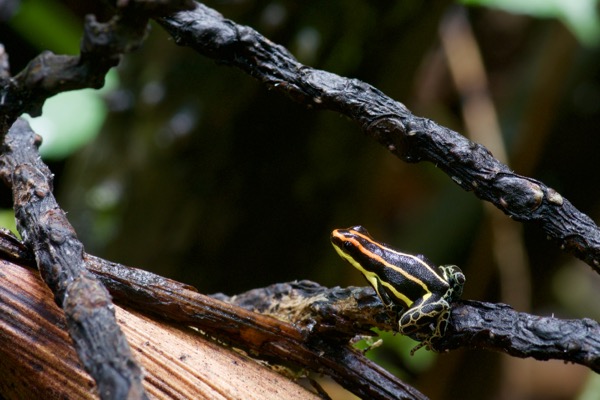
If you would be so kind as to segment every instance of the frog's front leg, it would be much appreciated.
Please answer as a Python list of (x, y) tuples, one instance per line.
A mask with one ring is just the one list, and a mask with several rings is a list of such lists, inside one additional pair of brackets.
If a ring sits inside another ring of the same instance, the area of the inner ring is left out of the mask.
[(429, 297), (429, 299), (416, 303), (399, 317), (399, 332), (404, 335), (411, 336), (422, 342), (411, 350), (411, 355), (421, 347), (426, 346), (431, 349), (431, 341), (441, 338), (444, 334), (447, 326), (450, 314), (450, 307), (447, 301), (442, 298)]

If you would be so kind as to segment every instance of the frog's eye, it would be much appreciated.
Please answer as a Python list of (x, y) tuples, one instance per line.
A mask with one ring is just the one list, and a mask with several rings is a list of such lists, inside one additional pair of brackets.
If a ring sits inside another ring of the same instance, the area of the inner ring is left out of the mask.
[(349, 230), (353, 231), (367, 237), (367, 238), (372, 239), (371, 235), (369, 233), (364, 227), (360, 226), (355, 226), (349, 229)]
[(453, 277), (456, 282), (461, 285), (462, 285), (466, 282), (466, 278), (464, 274), (461, 272), (454, 272)]
[(466, 282), (466, 278), (464, 274), (457, 266), (451, 265), (445, 265), (439, 267), (443, 277), (453, 289), (454, 296), (458, 297), (462, 294), (463, 286)]
[(352, 250), (354, 247), (353, 243), (349, 241), (345, 241), (343, 244), (344, 249), (348, 250)]

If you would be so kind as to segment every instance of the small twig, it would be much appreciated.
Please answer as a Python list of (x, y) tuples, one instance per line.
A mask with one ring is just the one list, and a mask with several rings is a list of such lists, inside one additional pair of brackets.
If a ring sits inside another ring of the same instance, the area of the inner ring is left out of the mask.
[(359, 80), (346, 78), (302, 65), (282, 46), (274, 44), (251, 28), (226, 19), (217, 12), (201, 4), (197, 4), (195, 10), (179, 12), (157, 20), (173, 37), (178, 44), (191, 47), (200, 53), (221, 63), (237, 67), (274, 89), (279, 90), (294, 100), (309, 107), (332, 110), (345, 115), (359, 124), (365, 133), (379, 142), (395, 155), (407, 162), (430, 161), (444, 171), (462, 188), (491, 203), (515, 220), (536, 224), (563, 249), (583, 260), (600, 273), (600, 229), (588, 216), (582, 213), (558, 193), (537, 180), (516, 174), (492, 156), (486, 148), (428, 119), (414, 116), (404, 105), (391, 99), (375, 88)]
[[(18, 119), (5, 137), (0, 158), (0, 176), (12, 188), (14, 206), (18, 229), (26, 244), (33, 250), (38, 268), (42, 277), (54, 294), (56, 303), (64, 310), (69, 333), (74, 342), (78, 354), (86, 370), (96, 381), (101, 399), (143, 399), (148, 398), (142, 386), (142, 373), (131, 352), (126, 339), (118, 326), (109, 294), (99, 281), (85, 269), (83, 246), (78, 240), (64, 213), (59, 207), (52, 193), (52, 174), (46, 165), (41, 161), (37, 149), (41, 142), (40, 137), (35, 135), (25, 120)], [(13, 252), (12, 258), (19, 253)]]
[(120, 12), (107, 22), (98, 22), (93, 15), (86, 16), (80, 56), (55, 55), (47, 50), (35, 58), (19, 73), (11, 78), (8, 73), (8, 62), (0, 56), (0, 133), (5, 133), (13, 123), (17, 117), (24, 113), (28, 113), (33, 116), (39, 116), (46, 99), (60, 92), (86, 88), (102, 88), (107, 71), (119, 63), (122, 54), (130, 52), (138, 48), (146, 37), (149, 17), (155, 13), (165, 15), (177, 9), (187, 9), (191, 7), (191, 0), (145, 0), (121, 2), (124, 7), (117, 10)]

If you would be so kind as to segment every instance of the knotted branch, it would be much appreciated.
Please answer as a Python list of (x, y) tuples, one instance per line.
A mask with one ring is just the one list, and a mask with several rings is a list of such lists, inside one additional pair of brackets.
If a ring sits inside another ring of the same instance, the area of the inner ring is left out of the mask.
[(305, 66), (297, 61), (284, 47), (273, 43), (249, 27), (236, 24), (201, 4), (196, 4), (195, 10), (178, 12), (168, 17), (159, 18), (158, 22), (170, 33), (178, 44), (188, 46), (220, 63), (236, 67), (251, 75), (269, 87), (278, 90), (298, 102), (312, 108), (331, 110), (345, 115), (360, 125), (366, 134), (376, 140), (396, 156), (407, 162), (429, 161), (447, 173), (460, 187), (493, 204), (513, 219), (538, 225), (548, 237), (558, 243), (561, 248), (588, 263), (595, 271), (600, 273), (600, 229), (588, 216), (582, 213), (556, 191), (537, 180), (516, 174), (492, 156), (486, 148), (428, 119), (415, 116), (401, 103), (386, 96), (379, 90), (363, 82)]
[(46, 165), (41, 161), (37, 149), (41, 142), (40, 137), (35, 135), (25, 120), (19, 118), (5, 137), (0, 158), (0, 176), (12, 188), (14, 208), (19, 231), (29, 248), (33, 250), (37, 266), (42, 277), (54, 294), (56, 303), (64, 310), (70, 335), (73, 340), (81, 361), (88, 372), (96, 381), (100, 396), (104, 399), (147, 399), (142, 384), (142, 372), (135, 360), (125, 337), (117, 324), (111, 299), (106, 289), (85, 267), (83, 245), (78, 239), (64, 212), (59, 207), (52, 192), (52, 174)]
[(148, 21), (151, 15), (165, 15), (177, 9), (186, 9), (192, 7), (191, 0), (158, 0), (154, 1), (123, 2), (123, 6), (118, 8), (113, 18), (106, 22), (98, 22), (93, 14), (86, 17), (79, 56), (56, 55), (49, 51), (45, 51), (32, 60), (23, 70), (12, 78), (8, 72), (8, 61), (2, 47), (0, 51), (0, 115), (0, 132), (5, 133), (19, 115), (27, 113), (34, 117), (41, 115), (42, 106), (49, 97), (62, 92), (86, 88), (102, 88), (105, 77), (110, 69), (118, 64), (122, 55), (138, 48), (144, 40), (148, 31)]
[[(583, 365), (600, 374), (600, 324), (590, 319), (577, 319), (567, 320), (551, 317), (542, 317), (516, 311), (508, 305), (462, 300), (452, 304), (451, 320), (444, 337), (434, 343), (437, 351), (448, 351), (459, 347), (485, 349), (506, 353), (519, 358), (531, 357), (540, 360), (558, 359)], [(355, 334), (373, 327), (389, 331), (397, 331), (397, 321), (383, 305), (372, 288), (337, 288), (327, 289), (309, 281), (302, 281), (275, 285), (250, 291), (230, 298), (220, 297), (245, 308), (253, 309), (298, 323), (312, 325), (313, 329), (323, 333), (332, 330)]]
[[(254, 317), (243, 318), (248, 325), (244, 327), (254, 334), (242, 338), (236, 333), (241, 328), (239, 315), (230, 316), (231, 305), (274, 317), (280, 322), (293, 324), (305, 340), (310, 337), (332, 338), (341, 345), (357, 335), (370, 335), (372, 327), (387, 331), (397, 331), (397, 316), (383, 305), (371, 287), (326, 288), (314, 282), (302, 281), (275, 284), (264, 288), (258, 288), (233, 296), (218, 294), (208, 297), (197, 293), (194, 288), (148, 272), (109, 262), (93, 256), (85, 255), (86, 267), (104, 283), (119, 304), (124, 304), (146, 313), (150, 312), (165, 319), (192, 325), (220, 337), (229, 336), (233, 330), (233, 342), (238, 346), (260, 355), (290, 361), (309, 368), (320, 370), (316, 364), (307, 363), (303, 356), (290, 350), (299, 343), (282, 334), (274, 335), (286, 345), (273, 343), (269, 347), (256, 345), (273, 339), (261, 339), (253, 344), (247, 338), (265, 338), (263, 329), (253, 321)], [(474, 301), (461, 300), (452, 304), (451, 319), (445, 336), (434, 344), (438, 352), (460, 348), (487, 349), (522, 358), (530, 357), (540, 360), (556, 359), (581, 364), (600, 374), (600, 323), (589, 319), (566, 320), (552, 317), (542, 317), (516, 311), (508, 305)], [(0, 232), (0, 255), (27, 265), (29, 258), (27, 249), (9, 235)], [(212, 317), (204, 317), (207, 312)]]
[[(125, 266), (85, 254), (86, 268), (105, 284), (117, 304), (135, 309), (144, 314), (185, 326), (193, 326), (222, 343), (227, 343), (236, 348), (243, 349), (252, 355), (286, 365), (295, 365), (301, 368), (331, 376), (348, 390), (362, 398), (383, 399), (397, 398), (406, 399), (425, 399), (424, 395), (380, 367), (349, 346), (349, 340), (358, 334), (371, 334), (369, 323), (362, 320), (362, 329), (353, 319), (353, 314), (335, 314), (335, 307), (342, 307), (360, 314), (370, 302), (378, 303), (378, 299), (366, 290), (365, 296), (359, 295), (362, 289), (350, 290), (337, 288), (329, 290), (307, 281), (299, 283), (310, 290), (312, 284), (315, 296), (323, 302), (323, 317), (309, 312), (303, 305), (310, 305), (310, 296), (296, 296), (297, 301), (294, 306), (283, 300), (280, 314), (240, 306), (228, 301), (224, 296), (207, 296), (197, 292), (195, 288), (146, 271)], [(27, 248), (9, 233), (0, 231), (0, 257), (25, 265), (32, 265), (31, 257)], [(338, 300), (331, 313), (326, 312), (327, 301), (324, 295)], [(276, 309), (277, 298), (270, 297), (270, 305)], [(394, 318), (390, 314), (388, 318), (390, 327)], [(275, 294), (277, 290), (265, 293)]]

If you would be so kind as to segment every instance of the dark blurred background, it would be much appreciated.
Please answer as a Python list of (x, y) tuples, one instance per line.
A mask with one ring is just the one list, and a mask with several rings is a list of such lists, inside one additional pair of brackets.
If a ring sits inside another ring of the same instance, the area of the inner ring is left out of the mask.
[[(587, 265), (563, 253), (534, 226), (522, 226), (462, 190), (432, 164), (404, 164), (361, 133), (358, 126), (335, 113), (309, 110), (266, 88), (238, 70), (220, 66), (186, 48), (179, 48), (155, 23), (142, 49), (125, 56), (101, 92), (89, 90), (54, 97), (33, 127), (44, 136), (44, 157), (56, 175), (56, 191), (88, 252), (118, 262), (142, 268), (194, 285), (204, 293), (222, 292), (232, 294), (286, 280), (310, 279), (328, 286), (364, 285), (361, 275), (335, 255), (328, 240), (331, 229), (359, 224), (368, 228), (374, 237), (405, 251), (425, 254), (439, 264), (457, 264), (468, 274), (464, 298), (507, 303), (521, 311), (567, 318), (600, 318), (600, 280)], [(205, 2), (238, 23), (248, 25), (289, 49), (304, 64), (370, 83), (421, 116), (428, 117), (483, 144), (518, 173), (543, 180), (595, 220), (600, 220), (600, 188), (597, 175), (600, 144), (600, 27), (597, 0), (560, 0), (540, 2), (486, 1), (278, 1), (225, 0)], [(472, 349), (437, 355), (421, 350), (412, 358), (407, 354), (413, 343), (405, 338), (387, 336), (384, 347), (370, 353), (377, 361), (434, 399), (590, 399), (600, 397), (599, 379), (580, 366), (515, 359)], [(94, 13), (101, 20), (111, 16), (101, 1), (0, 1), (0, 35), (15, 74), (42, 49), (76, 55), (85, 14)], [(9, 193), (4, 191), (1, 198), (3, 225), (14, 226)]]

